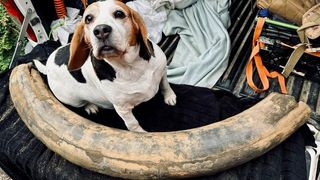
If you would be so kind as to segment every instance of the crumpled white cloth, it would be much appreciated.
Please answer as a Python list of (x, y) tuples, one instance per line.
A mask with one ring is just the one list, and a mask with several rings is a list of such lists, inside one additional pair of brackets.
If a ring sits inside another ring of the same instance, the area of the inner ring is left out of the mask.
[(179, 34), (180, 39), (171, 63), (167, 67), (168, 78), (169, 82), (179, 84), (185, 84), (211, 88), (219, 79), (227, 67), (231, 47), (230, 42), (230, 38), (227, 29), (230, 23), (228, 8), (230, 4), (229, 0), (199, 0), (191, 6), (181, 10), (171, 10), (166, 24), (163, 31), (165, 35)]
[(154, 9), (159, 9), (160, 7), (164, 7), (168, 9), (183, 9), (195, 3), (198, 0), (150, 0), (151, 3)]
[(164, 26), (167, 19), (167, 14), (166, 10), (162, 9), (160, 9), (157, 11), (153, 8), (150, 2), (145, 0), (136, 0), (126, 3), (130, 8), (131, 8), (138, 12), (142, 17), (145, 23), (146, 27), (148, 31), (148, 38), (154, 42), (156, 43), (160, 42), (160, 41), (162, 37), (162, 31)]
[(160, 42), (160, 41), (162, 37), (162, 32), (168, 16), (170, 10), (177, 8), (178, 9), (182, 9), (191, 5), (195, 3), (198, 0), (134, 0), (136, 1), (131, 1), (126, 3), (128, 6), (138, 12), (142, 17), (143, 18), (148, 31), (148, 38), (151, 40), (156, 43)]
[(76, 26), (81, 20), (81, 16), (79, 14), (80, 10), (79, 10), (75, 8), (66, 7), (67, 12), (67, 16), (63, 18), (56, 20), (51, 23), (51, 27), (53, 39), (56, 41), (59, 40), (62, 45), (64, 45), (68, 44), (69, 36), (69, 35), (73, 33)]

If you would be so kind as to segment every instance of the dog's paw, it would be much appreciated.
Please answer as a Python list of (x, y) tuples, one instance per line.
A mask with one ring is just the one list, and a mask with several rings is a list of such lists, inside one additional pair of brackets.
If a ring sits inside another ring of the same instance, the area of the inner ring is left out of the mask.
[(172, 106), (176, 105), (176, 100), (177, 102), (176, 98), (177, 98), (174, 92), (172, 91), (169, 93), (165, 93), (164, 95), (164, 99), (165, 103)]
[(97, 105), (93, 104), (88, 104), (85, 106), (85, 110), (89, 115), (92, 114), (97, 114), (99, 110)]

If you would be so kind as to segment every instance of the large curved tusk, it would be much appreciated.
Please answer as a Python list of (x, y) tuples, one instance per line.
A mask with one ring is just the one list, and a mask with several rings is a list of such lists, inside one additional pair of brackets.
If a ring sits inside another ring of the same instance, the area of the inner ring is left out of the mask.
[(307, 121), (310, 113), (310, 108), (302, 102), (296, 103), (293, 97), (274, 93), (269, 96), (251, 108), (239, 114), (219, 122), (202, 127), (183, 131), (159, 133), (137, 133), (106, 127), (90, 121), (70, 111), (55, 99), (36, 70), (31, 69), (29, 65), (20, 65), (13, 70), (10, 80), (10, 90), (13, 102), (21, 118), (32, 132), (49, 148), (68, 160), (88, 169), (116, 177), (148, 179), (153, 178), (174, 178), (189, 177), (215, 173), (241, 164), (261, 155), (280, 143)]

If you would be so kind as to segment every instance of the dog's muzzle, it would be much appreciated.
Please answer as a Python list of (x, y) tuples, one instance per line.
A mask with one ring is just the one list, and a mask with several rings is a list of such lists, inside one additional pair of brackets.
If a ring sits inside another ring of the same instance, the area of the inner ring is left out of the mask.
[(93, 33), (97, 39), (98, 39), (99, 43), (98, 53), (101, 55), (105, 54), (112, 53), (115, 49), (112, 45), (109, 40), (109, 37), (112, 31), (112, 27), (108, 25), (104, 24), (99, 24), (101, 25), (97, 25), (93, 30)]
[(98, 25), (94, 28), (93, 32), (97, 39), (98, 38), (100, 40), (101, 40), (105, 41), (108, 37), (109, 35), (112, 31), (112, 27), (104, 24), (100, 24), (102, 25)]

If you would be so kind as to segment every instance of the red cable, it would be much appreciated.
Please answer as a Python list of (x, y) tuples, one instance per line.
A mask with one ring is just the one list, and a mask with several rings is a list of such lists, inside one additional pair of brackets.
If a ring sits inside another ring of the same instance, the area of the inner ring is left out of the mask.
[(64, 18), (67, 14), (66, 7), (65, 9), (64, 1), (62, 0), (54, 0), (54, 2), (56, 13), (59, 19), (60, 18)]

